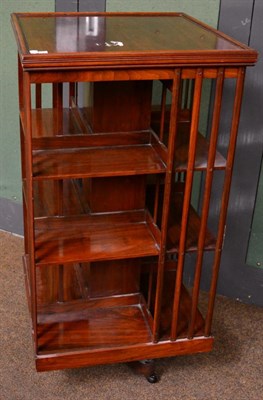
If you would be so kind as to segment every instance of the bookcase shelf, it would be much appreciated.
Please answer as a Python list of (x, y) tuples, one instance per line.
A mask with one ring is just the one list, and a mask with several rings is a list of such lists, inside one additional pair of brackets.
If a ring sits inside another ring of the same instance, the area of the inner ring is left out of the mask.
[(72, 262), (93, 261), (141, 257), (158, 255), (159, 251), (160, 233), (147, 212), (143, 211), (132, 211), (119, 213), (62, 217), (44, 217), (35, 220), (35, 249), (36, 265), (64, 264)]
[(33, 159), (33, 174), (35, 179), (81, 178), (94, 177), (120, 176), (141, 174), (162, 173), (165, 171), (165, 164), (151, 145), (146, 145), (124, 146), (72, 149), (44, 150), (34, 152)]

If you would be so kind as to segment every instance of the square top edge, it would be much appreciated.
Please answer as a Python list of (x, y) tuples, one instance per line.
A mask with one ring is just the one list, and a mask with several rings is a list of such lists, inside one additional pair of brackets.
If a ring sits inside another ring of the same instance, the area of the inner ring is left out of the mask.
[(127, 66), (132, 60), (139, 64), (146, 66), (150, 56), (156, 55), (156, 61), (158, 65), (175, 65), (201, 63), (202, 59), (204, 63), (211, 65), (219, 64), (232, 65), (253, 65), (257, 59), (257, 52), (227, 35), (182, 12), (73, 12), (52, 12), (50, 13), (15, 13), (11, 14), (12, 23), (17, 42), (20, 56), (25, 64), (29, 60), (38, 59), (41, 65), (41, 58), (51, 61), (63, 57), (65, 62), (65, 54), (70, 55), (69, 60), (73, 64), (75, 58), (81, 59), (88, 66), (92, 59), (97, 60), (99, 64), (105, 58), (109, 64), (109, 56), (113, 59), (117, 57), (119, 64), (123, 60)]

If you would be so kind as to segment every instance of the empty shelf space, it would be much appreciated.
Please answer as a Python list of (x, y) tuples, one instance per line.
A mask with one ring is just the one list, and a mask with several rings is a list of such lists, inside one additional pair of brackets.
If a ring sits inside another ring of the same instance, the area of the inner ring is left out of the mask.
[[(82, 120), (81, 114), (77, 108), (64, 108), (60, 109), (56, 108), (38, 108), (31, 110), (31, 114), (32, 132), (33, 142), (38, 138), (49, 137), (53, 137), (63, 135), (74, 135), (86, 133), (88, 130), (88, 125), (86, 126)], [(25, 115), (24, 111), (20, 111), (20, 120), (25, 128)]]
[(53, 217), (39, 218), (35, 219), (35, 256), (36, 264), (41, 265), (54, 265), (75, 262), (94, 261), (114, 259), (134, 258), (146, 256), (158, 255), (159, 251), (159, 241), (160, 233), (157, 227), (153, 222), (150, 216), (145, 210), (138, 211), (115, 213), (85, 215), (83, 216)]
[[(188, 154), (189, 150), (190, 127), (190, 123), (186, 122), (181, 122), (183, 123), (179, 123), (178, 129), (178, 133), (176, 138), (175, 151), (175, 168), (177, 172), (187, 171)], [(202, 134), (198, 131), (196, 152), (194, 168), (196, 170), (204, 170), (207, 168), (207, 164), (209, 148), (209, 143)], [(224, 157), (217, 151), (215, 156), (214, 169), (224, 169), (226, 166), (226, 161)]]
[(36, 217), (52, 216), (57, 215), (76, 215), (83, 214), (85, 210), (80, 194), (80, 191), (78, 187), (78, 182), (75, 180), (69, 179), (67, 180), (42, 180), (34, 181), (34, 211)]
[[(185, 109), (181, 111), (180, 109), (178, 126), (176, 135), (175, 150), (175, 170), (178, 172), (182, 172), (187, 170), (187, 166), (189, 147), (189, 143), (191, 124), (191, 116), (189, 110)], [(207, 169), (207, 164), (209, 148), (209, 142), (199, 131), (197, 134), (197, 144), (196, 149), (194, 169), (201, 171)], [(215, 159), (213, 169), (224, 169), (226, 166), (226, 161), (224, 157), (217, 151), (216, 152)], [(155, 131), (159, 133), (160, 125), (160, 110), (154, 110), (152, 113), (152, 126)], [(170, 114), (168, 109), (165, 114), (164, 135), (164, 143), (167, 143), (168, 139), (169, 131), (169, 122)]]
[(33, 157), (33, 175), (35, 179), (54, 179), (65, 178), (96, 177), (119, 176), (143, 174), (162, 173), (165, 171), (165, 163), (150, 143), (145, 145), (105, 147), (79, 148), (36, 151)]
[[(184, 183), (177, 182), (172, 189), (171, 201), (168, 220), (167, 243), (166, 249), (168, 253), (178, 253), (181, 234), (181, 225), (182, 213), (184, 197), (183, 193)], [(187, 233), (186, 236), (185, 251), (188, 252), (197, 251), (198, 243), (201, 221), (200, 217), (193, 207), (190, 205), (188, 217)], [(216, 238), (207, 227), (205, 237), (204, 250), (215, 250)], [(149, 210), (153, 211), (154, 204), (153, 201), (155, 193), (154, 185), (150, 184), (147, 187), (147, 202)], [(161, 225), (161, 219), (162, 211), (161, 207), (163, 200), (164, 185), (160, 185), (159, 193), (160, 199), (158, 206), (158, 224)]]
[[(171, 204), (169, 219), (168, 238), (167, 245), (167, 249), (168, 253), (177, 253), (179, 249), (179, 244), (181, 232), (181, 223), (183, 200), (183, 195), (180, 193), (175, 193), (173, 202)], [(200, 227), (201, 222), (200, 217), (194, 209), (194, 208), (190, 206), (187, 229), (185, 249), (186, 252), (196, 251), (198, 243)], [(216, 239), (212, 233), (207, 229), (205, 239), (204, 250), (211, 250), (215, 249)]]
[(38, 316), (38, 346), (39, 354), (46, 354), (50, 352), (60, 352), (72, 350), (81, 350), (104, 349), (118, 346), (119, 347), (143, 343), (148, 343), (152, 340), (148, 317), (146, 317), (145, 306), (140, 293), (135, 295), (119, 296), (100, 299), (92, 299), (85, 301), (78, 301), (47, 306), (40, 308)]
[[(171, 328), (173, 316), (173, 307), (175, 291), (176, 273), (176, 262), (170, 261), (165, 263), (164, 269), (163, 286), (163, 291), (160, 322), (160, 341), (170, 340), (171, 335)], [(192, 297), (186, 288), (182, 283), (181, 290), (177, 329), (177, 338), (187, 338), (189, 322), (191, 317)], [(144, 268), (144, 272), (149, 273), (153, 272), (153, 277), (151, 291), (151, 303), (150, 310), (154, 309), (157, 277), (157, 263), (153, 263), (144, 265), (148, 268)], [(200, 311), (197, 308), (196, 313), (196, 317), (194, 327), (194, 336), (204, 336), (204, 319)]]
[[(173, 312), (172, 308), (174, 293), (174, 287), (176, 272), (170, 271), (165, 273), (164, 280), (165, 293), (164, 295), (161, 315), (160, 328), (160, 340), (165, 340), (169, 339), (170, 335)], [(181, 291), (180, 304), (179, 309), (177, 335), (178, 338), (187, 338), (189, 322), (191, 314), (192, 299), (186, 288), (182, 284)], [(204, 327), (205, 323), (202, 315), (197, 308), (196, 318), (194, 328), (194, 335), (195, 337), (204, 335)]]

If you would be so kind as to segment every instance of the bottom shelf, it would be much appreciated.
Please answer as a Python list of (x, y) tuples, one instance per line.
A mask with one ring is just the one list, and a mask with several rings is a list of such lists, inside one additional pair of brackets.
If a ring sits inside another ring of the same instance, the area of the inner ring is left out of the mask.
[[(180, 338), (173, 342), (163, 337), (157, 344), (152, 341), (151, 328), (151, 319), (143, 303), (141, 294), (128, 296), (121, 296), (114, 298), (91, 300), (87, 310), (87, 303), (81, 302), (62, 305), (40, 310), (38, 329), (38, 340), (39, 348), (36, 357), (36, 367), (38, 371), (42, 371), (89, 366), (114, 363), (174, 356), (212, 351), (213, 338), (201, 336), (192, 339)], [(138, 304), (131, 304), (136, 300)]]
[[(37, 331), (37, 343), (36, 366), (38, 371), (42, 371), (123, 362), (188, 354), (211, 351), (213, 342), (213, 337), (204, 337), (204, 320), (198, 311), (195, 328), (195, 336), (192, 340), (187, 338), (187, 329), (191, 304), (191, 298), (186, 289), (183, 287), (180, 302), (178, 339), (172, 342), (169, 338), (172, 314), (173, 281), (175, 277), (174, 262), (167, 264), (164, 280), (165, 287), (162, 308), (160, 326), (160, 342), (154, 343), (152, 335), (153, 320), (142, 292), (89, 298), (80, 298), (62, 302), (56, 301), (47, 304), (38, 304)], [(28, 257), (24, 257), (27, 291), (30, 301), (29, 274)], [(41, 275), (42, 281), (37, 283), (49, 287), (51, 276)], [(148, 275), (150, 264), (145, 267), (141, 265), (141, 273)], [(152, 264), (154, 273), (156, 264)], [(151, 298), (154, 304), (154, 294)]]
[(150, 326), (151, 322), (149, 314), (147, 319), (147, 314), (143, 299), (139, 293), (134, 295), (116, 296), (107, 298), (86, 300), (87, 301), (77, 301), (69, 303), (57, 303), (56, 305), (43, 307), (39, 310), (38, 321), (38, 344), (39, 354), (43, 354), (51, 352), (59, 352), (72, 349), (101, 349), (106, 348), (128, 346), (140, 343), (147, 343), (152, 341)]

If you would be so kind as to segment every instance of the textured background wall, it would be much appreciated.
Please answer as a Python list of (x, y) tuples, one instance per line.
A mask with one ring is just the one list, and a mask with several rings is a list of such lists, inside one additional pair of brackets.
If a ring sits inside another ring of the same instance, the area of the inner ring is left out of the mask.
[(162, 0), (164, 1), (156, 0), (107, 0), (106, 5), (107, 11), (161, 11), (170, 12), (175, 11), (188, 13), (193, 16), (207, 23), (216, 27), (217, 25), (220, 0)]

